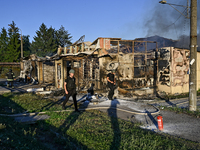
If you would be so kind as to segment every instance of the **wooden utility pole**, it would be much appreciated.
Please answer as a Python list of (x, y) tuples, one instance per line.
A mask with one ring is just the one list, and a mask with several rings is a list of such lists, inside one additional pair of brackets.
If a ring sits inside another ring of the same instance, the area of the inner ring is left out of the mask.
[[(21, 58), (23, 58), (23, 43), (22, 30), (21, 33)], [(21, 29), (20, 28), (20, 30), (21, 30)]]
[(192, 111), (196, 111), (197, 107), (197, 96), (196, 92), (197, 88), (196, 89), (197, 75), (197, 71), (196, 73), (197, 67), (197, 33), (197, 0), (191, 0), (191, 5), (190, 24), (190, 65), (189, 88), (189, 110)]

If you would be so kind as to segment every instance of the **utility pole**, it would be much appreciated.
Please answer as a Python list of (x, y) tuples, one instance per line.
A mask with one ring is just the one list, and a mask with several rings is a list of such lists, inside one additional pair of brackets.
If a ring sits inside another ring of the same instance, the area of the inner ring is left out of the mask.
[(20, 29), (21, 33), (21, 58), (23, 58), (23, 42), (22, 31), (19, 27), (18, 29)]
[[(197, 94), (196, 92), (197, 88), (196, 84), (197, 86), (197, 46), (198, 48), (197, 41), (197, 0), (191, 0), (190, 11), (190, 67), (189, 84), (189, 110), (192, 111), (196, 111), (197, 109)], [(184, 16), (189, 19), (189, 14), (188, 16), (189, 9), (188, 4), (189, 6), (189, 0), (187, 0), (187, 6), (172, 4), (166, 2), (166, 0), (162, 0), (158, 3), (165, 4), (167, 4), (174, 8), (176, 10)], [(187, 7), (187, 16), (186, 16), (178, 10), (172, 6), (172, 5), (184, 7)]]
[(189, 110), (192, 111), (196, 111), (197, 107), (197, 96), (196, 92), (197, 88), (196, 89), (197, 75), (197, 71), (196, 73), (197, 67), (197, 33), (197, 0), (191, 0), (190, 17), (190, 68), (189, 85)]

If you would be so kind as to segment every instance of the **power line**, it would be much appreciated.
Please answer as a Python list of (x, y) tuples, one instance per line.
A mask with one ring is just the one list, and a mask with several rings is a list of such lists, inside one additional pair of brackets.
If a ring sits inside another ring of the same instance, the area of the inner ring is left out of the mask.
[[(180, 15), (176, 20), (175, 22), (171, 24), (164, 28), (167, 28), (173, 25), (179, 20), (182, 15), (181, 13)], [(183, 14), (187, 9), (187, 8), (182, 12)]]

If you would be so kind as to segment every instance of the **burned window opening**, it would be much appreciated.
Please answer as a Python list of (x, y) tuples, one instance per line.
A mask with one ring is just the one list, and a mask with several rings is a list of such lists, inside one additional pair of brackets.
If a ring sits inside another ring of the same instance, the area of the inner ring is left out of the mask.
[(124, 54), (128, 53), (132, 53), (133, 52), (132, 47), (133, 43), (132, 42), (120, 41), (119, 44), (119, 52), (126, 53)]
[(108, 53), (118, 53), (118, 41), (110, 41), (110, 48), (108, 49), (107, 50)]
[(96, 89), (98, 87), (98, 83), (96, 83), (100, 81), (99, 77), (100, 79), (99, 72), (100, 74), (99, 67), (99, 58), (92, 58), (90, 59), (84, 60), (83, 76), (84, 80), (88, 82), (91, 82), (92, 85), (92, 82), (95, 86)]

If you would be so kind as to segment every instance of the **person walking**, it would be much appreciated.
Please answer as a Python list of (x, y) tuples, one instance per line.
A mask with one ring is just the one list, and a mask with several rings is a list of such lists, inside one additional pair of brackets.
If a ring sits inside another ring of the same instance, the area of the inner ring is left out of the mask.
[(14, 88), (13, 82), (15, 77), (14, 73), (12, 72), (12, 68), (11, 70), (10, 68), (8, 73), (6, 73), (7, 83), (7, 87), (10, 87), (10, 83), (12, 88)]
[(108, 94), (108, 98), (109, 100), (113, 100), (114, 90), (117, 88), (115, 76), (115, 70), (112, 70), (111, 73), (110, 72), (107, 76), (107, 80), (108, 84), (107, 84), (110, 89), (109, 93)]
[(64, 85), (65, 93), (65, 97), (66, 97), (62, 105), (62, 109), (65, 110), (65, 105), (68, 101), (70, 96), (74, 97), (73, 98), (74, 105), (75, 109), (75, 111), (79, 112), (78, 108), (77, 107), (76, 92), (76, 80), (74, 76), (75, 71), (72, 69), (69, 71), (69, 75), (65, 81)]

